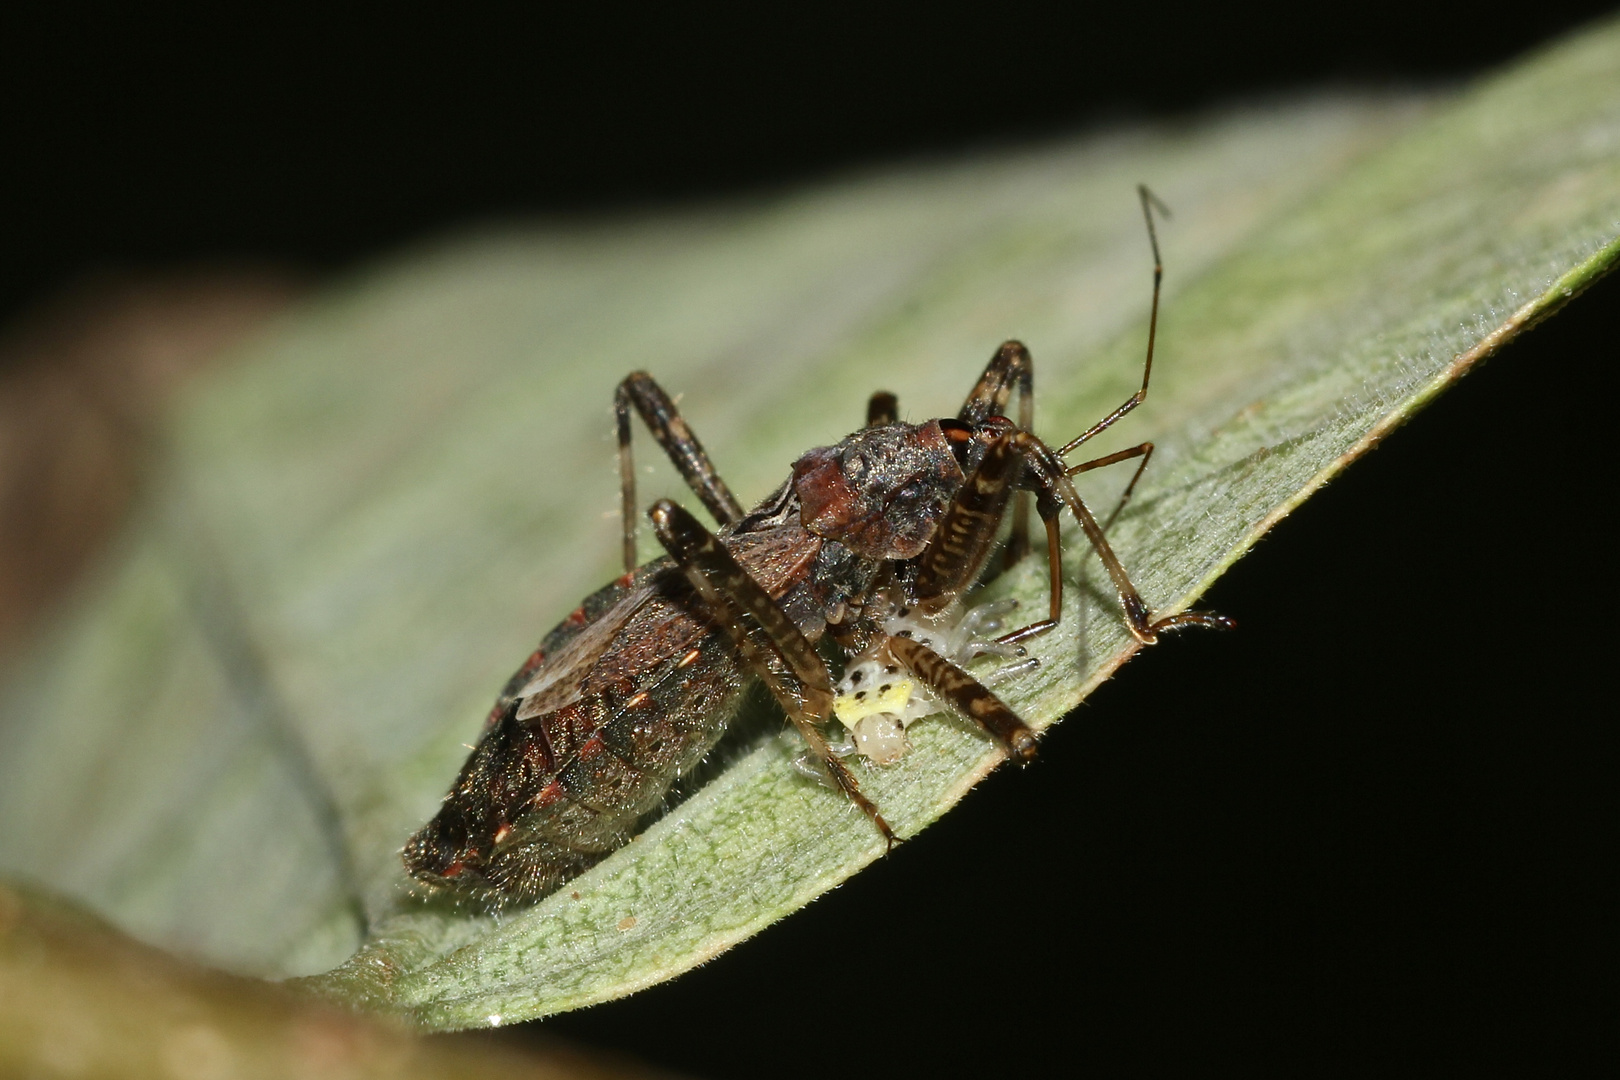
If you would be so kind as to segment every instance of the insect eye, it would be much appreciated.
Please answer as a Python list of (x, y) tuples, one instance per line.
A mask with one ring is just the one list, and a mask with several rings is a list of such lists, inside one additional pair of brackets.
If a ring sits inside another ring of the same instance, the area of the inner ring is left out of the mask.
[(973, 443), (973, 429), (960, 421), (952, 419), (941, 421), (941, 427), (959, 467), (966, 469), (970, 450)]
[(851, 480), (858, 481), (864, 478), (869, 471), (870, 464), (865, 454), (859, 451), (853, 451), (844, 458), (843, 464), (846, 474)]
[(913, 480), (902, 487), (895, 493), (895, 500), (903, 502), (914, 502), (920, 499), (924, 493), (924, 487), (919, 481)]

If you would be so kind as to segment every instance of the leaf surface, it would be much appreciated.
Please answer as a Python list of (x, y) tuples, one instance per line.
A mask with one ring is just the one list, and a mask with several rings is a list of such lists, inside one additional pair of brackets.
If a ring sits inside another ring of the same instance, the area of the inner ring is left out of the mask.
[[(1156, 611), (1185, 608), (1271, 524), (1502, 342), (1611, 266), (1620, 252), (1620, 25), (1609, 24), (1449, 99), (1343, 98), (1223, 114), (1171, 128), (1133, 129), (983, 159), (891, 169), (806, 189), (636, 220), (507, 228), (432, 245), (334, 287), (193, 392), (174, 416), (169, 461), (118, 553), (0, 699), (0, 867), (78, 896), (143, 937), (235, 968), (280, 976), (323, 971), (311, 988), (440, 1029), (516, 1021), (615, 997), (689, 969), (816, 897), (880, 855), (883, 846), (857, 810), (794, 771), (795, 739), (771, 730), (635, 841), (560, 893), (496, 919), (408, 894), (399, 846), (435, 809), (499, 685), (549, 626), (618, 569), (610, 391), (625, 371), (648, 368), (671, 392), (744, 503), (770, 492), (795, 457), (856, 427), (872, 389), (895, 390), (909, 418), (951, 414), (1000, 339), (1019, 336), (1036, 356), (1037, 432), (1062, 442), (1135, 391), (1144, 343), (1151, 265), (1132, 186), (1145, 179), (1177, 212), (1161, 229), (1167, 280), (1153, 390), (1145, 406), (1095, 444), (1098, 454), (1152, 438), (1159, 452), (1112, 540)], [(1094, 560), (1071, 527), (1064, 627), (1034, 643), (1042, 665), (1002, 694), (1036, 727), (1054, 722), (1135, 651)], [(912, 728), (914, 751), (895, 769), (861, 771), (861, 783), (905, 837), (937, 818), (998, 760), (980, 734), (942, 717)], [(1037, 559), (994, 585), (1039, 611), (1046, 591)], [(1104, 506), (1126, 478), (1103, 473), (1082, 489)], [(661, 464), (640, 499), (683, 493)]]

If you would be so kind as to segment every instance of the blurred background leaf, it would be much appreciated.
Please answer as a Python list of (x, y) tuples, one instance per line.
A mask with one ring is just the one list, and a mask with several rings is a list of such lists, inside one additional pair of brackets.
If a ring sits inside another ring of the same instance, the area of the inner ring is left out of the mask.
[(515, 1047), (507, 1040), (429, 1039), (390, 1024), (318, 1003), (266, 982), (203, 969), (133, 941), (92, 916), (49, 894), (0, 885), (0, 1056), (0, 1074), (9, 1077), (65, 1076), (164, 1080), (203, 1077), (359, 1080), (367, 1077), (565, 1080), (651, 1080), (657, 1073), (605, 1055), (589, 1055), (561, 1045)]

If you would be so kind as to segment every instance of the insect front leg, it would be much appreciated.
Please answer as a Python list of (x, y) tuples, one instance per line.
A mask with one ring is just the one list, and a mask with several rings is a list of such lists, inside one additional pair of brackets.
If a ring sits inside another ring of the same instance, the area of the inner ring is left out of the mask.
[[(1018, 427), (1026, 431), (1033, 431), (1033, 360), (1023, 343), (1011, 340), (1002, 344), (989, 362), (963, 404), (957, 418), (972, 426), (981, 425), (992, 416), (1004, 415), (1014, 387), (1019, 391)], [(1028, 502), (1023, 493), (1014, 494), (1013, 522), (1004, 554), (1004, 565), (1010, 568), (1029, 551)]]
[[(1025, 466), (1018, 436), (1033, 437), (1014, 429), (1003, 419), (1001, 432), (993, 437), (975, 471), (960, 485), (925, 550), (918, 557), (918, 569), (909, 593), (921, 609), (930, 613), (940, 612), (976, 580), (992, 548), (1015, 483)], [(1039, 626), (1055, 625), (1061, 603), (1060, 552), (1055, 514), (1047, 519), (1048, 557), (1053, 583), (1050, 619)]]
[(745, 516), (743, 508), (716, 471), (710, 459), (672, 401), (652, 377), (644, 372), (635, 372), (626, 377), (616, 389), (614, 400), (621, 485), (621, 510), (623, 554), (627, 572), (636, 569), (636, 511), (635, 478), (631, 442), (630, 412), (632, 405), (679, 473), (721, 526), (736, 524)]
[(1120, 600), (1130, 633), (1145, 645), (1155, 642), (1160, 632), (1190, 625), (1231, 628), (1232, 620), (1212, 613), (1190, 611), (1155, 621), (1096, 520), (1074, 488), (1064, 465), (1053, 451), (1028, 431), (1004, 430), (993, 438), (977, 470), (962, 484), (928, 546), (921, 555), (912, 593), (926, 610), (940, 610), (974, 580), (991, 546), (1013, 482), (1028, 485), (1036, 490), (1036, 507), (1048, 533), (1049, 617), (998, 638), (1006, 644), (1044, 633), (1057, 625), (1061, 616), (1062, 582), (1059, 516), (1064, 506), (1069, 509), (1107, 570)]
[[(1050, 448), (1026, 432), (1017, 432), (1009, 437), (1026, 461), (1025, 481), (1036, 487), (1038, 509), (1052, 536), (1060, 507), (1067, 506), (1109, 574), (1126, 616), (1127, 628), (1142, 644), (1153, 644), (1161, 632), (1189, 626), (1230, 629), (1236, 626), (1232, 619), (1210, 612), (1186, 612), (1155, 620), (1105, 536), (1104, 531), (1076, 491), (1061, 461)], [(1016, 640), (1033, 632), (1043, 632), (1057, 623), (1056, 602), (1050, 625), (1013, 632), (1000, 640)], [(1053, 601), (1060, 595), (1061, 581), (1057, 559), (1051, 561)]]
[(812, 753), (838, 788), (868, 816), (891, 848), (897, 838), (874, 804), (862, 794), (853, 775), (828, 745), (821, 727), (831, 716), (834, 697), (830, 675), (814, 647), (772, 597), (735, 560), (720, 541), (684, 509), (669, 500), (660, 500), (648, 511), (656, 534), (718, 623), (731, 635), (747, 670), (760, 676), (787, 714)]

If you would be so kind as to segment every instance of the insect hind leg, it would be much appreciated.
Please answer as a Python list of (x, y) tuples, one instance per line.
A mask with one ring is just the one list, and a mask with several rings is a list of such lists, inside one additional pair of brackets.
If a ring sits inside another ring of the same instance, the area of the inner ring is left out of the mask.
[(621, 484), (621, 511), (623, 556), (627, 573), (636, 569), (636, 501), (630, 415), (633, 407), (676, 469), (720, 525), (733, 525), (743, 518), (744, 510), (717, 472), (706, 452), (661, 386), (647, 372), (633, 372), (616, 387), (614, 402)]

